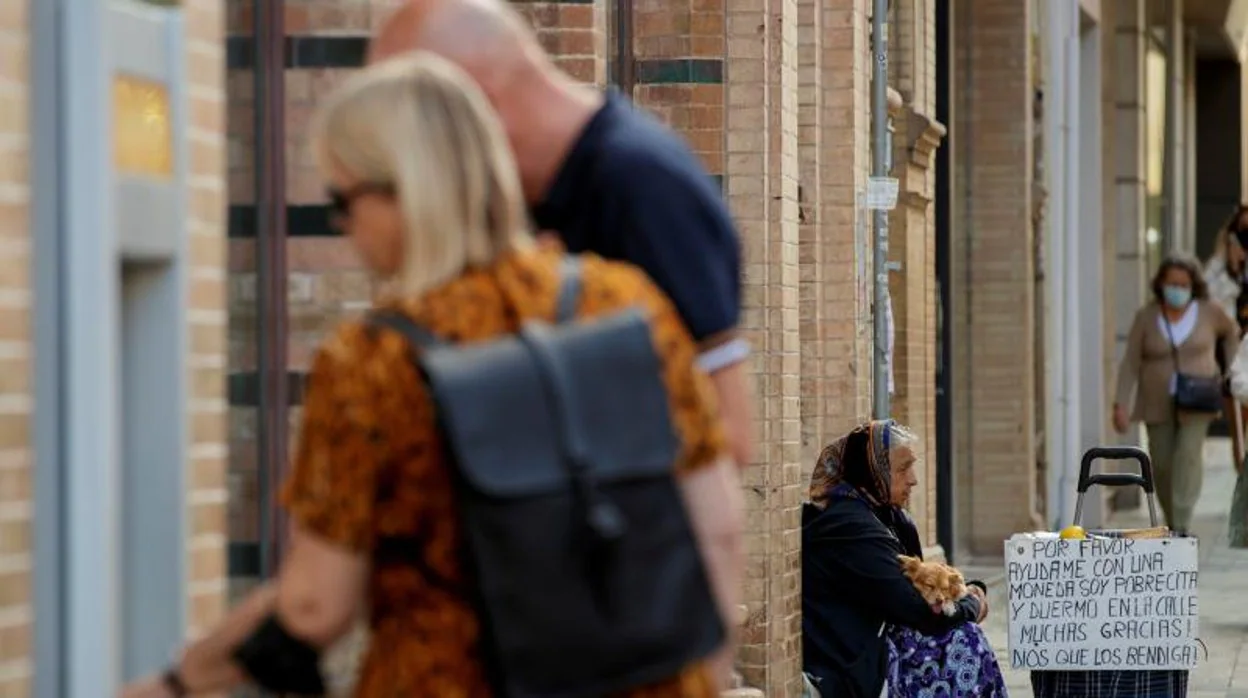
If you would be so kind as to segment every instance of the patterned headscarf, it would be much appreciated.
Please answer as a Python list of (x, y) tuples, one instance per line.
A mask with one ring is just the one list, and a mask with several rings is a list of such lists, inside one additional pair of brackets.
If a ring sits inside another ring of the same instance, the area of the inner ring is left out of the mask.
[(862, 424), (824, 448), (815, 467), (810, 483), (809, 496), (810, 502), (820, 509), (825, 509), (835, 490), (852, 490), (846, 493), (861, 497), (876, 509), (891, 507), (891, 469), (889, 457), (894, 420), (872, 420)]

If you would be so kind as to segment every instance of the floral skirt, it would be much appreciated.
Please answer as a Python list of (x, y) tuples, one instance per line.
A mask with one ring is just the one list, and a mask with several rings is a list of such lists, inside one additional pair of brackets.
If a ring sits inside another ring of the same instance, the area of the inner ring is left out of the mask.
[(1007, 692), (1003, 675), (995, 654), (981, 628), (977, 624), (965, 623), (939, 636), (923, 635), (912, 629), (890, 626), (887, 632), (889, 658), (888, 681), (888, 698), (1007, 698)]

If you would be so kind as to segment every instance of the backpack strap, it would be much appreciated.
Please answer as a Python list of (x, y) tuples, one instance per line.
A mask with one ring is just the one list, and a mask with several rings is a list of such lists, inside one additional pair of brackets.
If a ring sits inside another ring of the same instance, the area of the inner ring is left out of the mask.
[(401, 335), (413, 349), (418, 348), (423, 350), (445, 345), (445, 341), (427, 328), (415, 322), (399, 310), (391, 308), (371, 310), (367, 315), (365, 321), (369, 325), (394, 331)]
[(577, 307), (580, 298), (582, 286), (582, 266), (580, 256), (566, 255), (561, 262), (560, 271), (560, 287), (557, 302), (555, 320), (555, 324), (561, 324), (575, 319)]
[[(366, 323), (370, 325), (393, 330), (405, 338), (413, 348), (427, 349), (445, 345), (445, 341), (427, 328), (415, 322), (397, 309), (378, 309), (367, 313)], [(575, 319), (582, 288), (582, 265), (579, 256), (567, 255), (562, 261), (560, 267), (560, 286), (556, 303), (555, 324), (561, 324)]]

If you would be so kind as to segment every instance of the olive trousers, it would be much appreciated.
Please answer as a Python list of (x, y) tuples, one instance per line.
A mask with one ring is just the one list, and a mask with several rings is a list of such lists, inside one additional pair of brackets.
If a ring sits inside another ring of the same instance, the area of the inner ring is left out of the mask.
[(1200, 415), (1183, 415), (1180, 419), (1147, 425), (1150, 455), (1154, 470), (1157, 497), (1165, 516), (1165, 521), (1172, 531), (1190, 532), (1193, 513), (1203, 485), (1203, 448), (1213, 416)]

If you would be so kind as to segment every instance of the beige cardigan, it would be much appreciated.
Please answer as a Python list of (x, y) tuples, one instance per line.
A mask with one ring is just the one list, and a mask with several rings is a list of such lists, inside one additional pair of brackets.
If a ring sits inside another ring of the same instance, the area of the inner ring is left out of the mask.
[[(1126, 350), (1118, 370), (1116, 405), (1128, 405), (1134, 390), (1138, 387), (1131, 420), (1149, 423), (1162, 423), (1170, 418), (1173, 398), (1170, 393), (1170, 382), (1175, 370), (1174, 358), (1169, 339), (1159, 326), (1160, 306), (1156, 303), (1150, 303), (1136, 313), (1128, 338)], [(1177, 349), (1180, 372), (1195, 376), (1217, 376), (1219, 372), (1216, 356), (1216, 346), (1220, 341), (1228, 361), (1235, 357), (1238, 346), (1238, 326), (1215, 302), (1200, 299), (1196, 324), (1191, 334)]]

